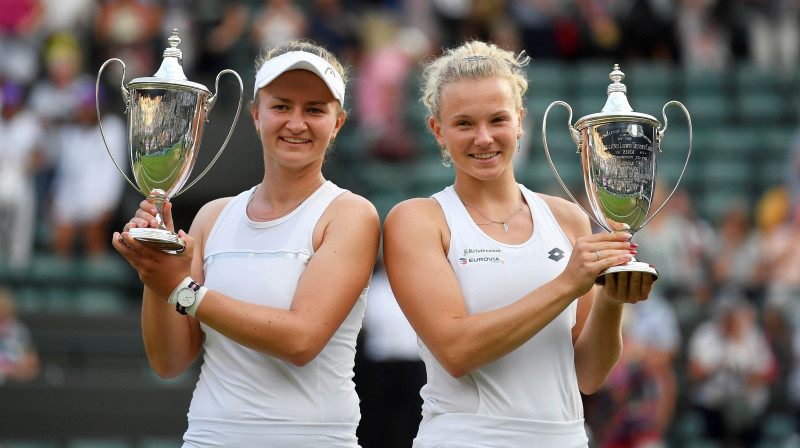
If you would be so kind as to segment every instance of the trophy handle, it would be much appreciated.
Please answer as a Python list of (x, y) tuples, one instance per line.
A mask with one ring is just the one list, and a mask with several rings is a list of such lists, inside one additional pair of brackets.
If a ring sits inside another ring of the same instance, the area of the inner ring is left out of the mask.
[(129, 102), (129, 93), (124, 84), (125, 75), (126, 71), (126, 67), (123, 61), (117, 58), (113, 58), (108, 60), (100, 67), (96, 82), (96, 110), (100, 132), (108, 153), (116, 167), (125, 179), (135, 190), (139, 190), (139, 187), (133, 182), (130, 179), (119, 165), (109, 147), (102, 124), (99, 97), (99, 91), (101, 75), (106, 66), (110, 63), (116, 61), (122, 64), (123, 70), (120, 84), (122, 96), (126, 106), (125, 114), (128, 114)]
[(572, 122), (572, 109), (565, 101), (555, 101), (550, 104), (546, 110), (543, 118), (542, 135), (544, 148), (547, 160), (559, 183), (575, 204), (594, 222), (599, 226), (610, 232), (613, 231), (605, 224), (600, 222), (581, 205), (575, 198), (569, 190), (558, 173), (556, 168), (552, 161), (548, 148), (546, 135), (547, 117), (551, 108), (557, 105), (565, 106), (569, 113), (569, 117), (567, 122), (571, 137), (575, 142), (577, 146), (577, 153), (581, 152), (580, 132), (573, 127)]
[(663, 127), (657, 130), (659, 146), (659, 152), (661, 151), (660, 146), (661, 142), (665, 135), (668, 125), (668, 120), (666, 114), (666, 110), (668, 106), (673, 105), (678, 106), (683, 111), (686, 116), (689, 128), (689, 146), (686, 160), (680, 175), (672, 191), (657, 210), (648, 218), (642, 223), (640, 227), (644, 226), (654, 217), (658, 214), (671, 198), (676, 191), (683, 177), (688, 164), (692, 149), (692, 141), (693, 139), (691, 119), (688, 111), (683, 104), (677, 101), (669, 101), (662, 107), (662, 116), (664, 120), (664, 124)]
[(238, 73), (230, 69), (225, 69), (217, 75), (215, 83), (215, 92), (209, 99), (206, 104), (205, 119), (208, 122), (208, 115), (214, 106), (217, 100), (218, 87), (220, 78), (223, 74), (228, 73), (233, 74), (238, 81), (240, 89), (240, 94), (237, 111), (227, 136), (221, 147), (215, 156), (204, 170), (191, 182), (172, 196), (173, 198), (184, 192), (192, 186), (206, 174), (218, 159), (227, 145), (233, 133), (241, 111), (243, 98), (243, 83)]

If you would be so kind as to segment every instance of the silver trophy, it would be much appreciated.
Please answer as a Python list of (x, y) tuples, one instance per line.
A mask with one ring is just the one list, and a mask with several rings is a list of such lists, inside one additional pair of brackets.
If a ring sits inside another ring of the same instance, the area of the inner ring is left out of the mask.
[[(112, 154), (100, 123), (101, 134), (109, 154), (118, 169), (130, 185), (154, 201), (157, 211), (158, 228), (132, 228), (129, 232), (135, 239), (145, 242), (165, 251), (179, 251), (183, 249), (183, 243), (177, 235), (165, 227), (161, 216), (163, 203), (184, 192), (205, 175), (219, 157), (229, 141), (241, 111), (243, 92), (242, 80), (235, 71), (228, 69), (222, 71), (216, 76), (215, 90), (218, 90), (220, 77), (227, 72), (234, 75), (238, 81), (240, 89), (238, 108), (229, 132), (222, 146), (203, 172), (184, 188), (196, 161), (205, 123), (217, 99), (217, 93), (212, 94), (204, 85), (187, 80), (182, 68), (182, 52), (177, 47), (181, 40), (178, 36), (178, 30), (174, 29), (160, 67), (153, 77), (144, 77), (133, 79), (126, 88), (124, 84), (126, 67), (123, 61), (117, 58), (108, 59), (99, 69), (96, 86), (96, 96), (99, 96), (100, 79), (105, 66), (117, 60), (123, 67), (121, 89), (126, 108), (130, 162), (135, 183), (130, 180)], [(97, 101), (97, 113), (100, 120), (99, 100)]]
[[(686, 108), (679, 101), (669, 101), (662, 108), (664, 127), (653, 116), (633, 111), (627, 100), (626, 86), (621, 83), (625, 76), (615, 64), (609, 77), (612, 81), (607, 90), (608, 99), (601, 112), (585, 116), (572, 125), (572, 109), (565, 101), (552, 102), (544, 114), (542, 135), (545, 152), (549, 163), (559, 182), (569, 196), (597, 225), (610, 232), (624, 231), (633, 234), (647, 224), (668, 202), (676, 190), (685, 172), (691, 154), (692, 138), (691, 118)], [(657, 160), (661, 142), (667, 130), (666, 108), (671, 105), (679, 106), (685, 112), (689, 127), (689, 147), (685, 163), (674, 188), (658, 209), (648, 217), (651, 208), (656, 178)], [(581, 158), (584, 182), (591, 213), (581, 206), (563, 182), (552, 161), (547, 144), (546, 130), (547, 118), (550, 109), (556, 105), (563, 105), (569, 112), (568, 127)], [(609, 268), (599, 274), (595, 283), (604, 284), (606, 275), (621, 272), (649, 272), (657, 281), (659, 272), (651, 265), (634, 259), (625, 264)]]

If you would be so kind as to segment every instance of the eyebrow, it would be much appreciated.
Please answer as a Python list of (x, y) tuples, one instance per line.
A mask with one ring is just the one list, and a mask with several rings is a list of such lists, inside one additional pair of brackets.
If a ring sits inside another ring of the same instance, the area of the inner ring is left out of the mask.
[[(448, 118), (452, 120), (459, 119), (472, 119), (474, 115), (464, 114), (457, 114), (450, 117)], [(504, 111), (497, 111), (489, 115), (490, 118), (495, 118), (499, 116), (505, 115), (509, 115), (508, 111), (502, 110)]]
[[(326, 105), (329, 103), (325, 101), (315, 100), (314, 101), (310, 101), (303, 104), (318, 106), (321, 105)], [(273, 99), (276, 100), (287, 103), (293, 103), (295, 102), (287, 98), (280, 97), (274, 96)]]

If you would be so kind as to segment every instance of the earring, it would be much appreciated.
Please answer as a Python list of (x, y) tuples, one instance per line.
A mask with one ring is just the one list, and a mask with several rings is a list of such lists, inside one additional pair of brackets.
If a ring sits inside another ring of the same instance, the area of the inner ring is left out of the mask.
[(452, 159), (449, 153), (449, 151), (446, 145), (441, 145), (440, 147), (442, 163), (445, 167), (450, 167), (452, 163)]
[(516, 148), (517, 153), (519, 152), (520, 148), (521, 136), (518, 136), (517, 139), (517, 150)]

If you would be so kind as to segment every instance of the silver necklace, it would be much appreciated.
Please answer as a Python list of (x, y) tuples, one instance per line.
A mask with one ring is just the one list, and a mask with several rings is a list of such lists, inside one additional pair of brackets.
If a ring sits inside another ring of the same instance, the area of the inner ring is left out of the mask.
[(276, 219), (285, 215), (298, 207), (309, 198), (312, 194), (316, 187), (320, 185), (324, 179), (321, 175), (320, 177), (315, 183), (309, 190), (303, 199), (299, 200), (296, 205), (294, 205), (284, 210), (278, 214), (271, 217), (264, 217), (256, 215), (253, 210), (252, 203), (255, 193), (251, 196), (248, 202), (247, 207), (251, 215), (255, 218), (262, 220), (271, 220)]
[(501, 224), (503, 228), (506, 233), (509, 231), (508, 222), (511, 219), (517, 214), (523, 210), (524, 206), (522, 200), (522, 196), (520, 192), (519, 200), (519, 204), (517, 208), (505, 219), (500, 221), (492, 219), (483, 213), (481, 209), (473, 205), (469, 204), (465, 202), (459, 198), (464, 205), (472, 208), (478, 211), (481, 215), (492, 223)]

